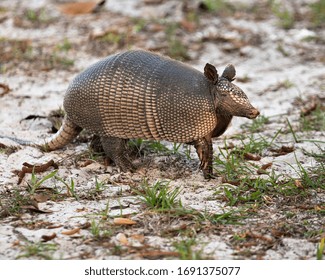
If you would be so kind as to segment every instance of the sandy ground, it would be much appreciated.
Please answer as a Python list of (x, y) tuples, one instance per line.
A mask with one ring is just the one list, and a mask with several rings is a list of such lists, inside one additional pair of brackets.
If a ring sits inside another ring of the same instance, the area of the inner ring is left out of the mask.
[[(177, 152), (165, 152), (158, 149), (145, 149), (136, 161), (140, 167), (136, 173), (122, 173), (114, 166), (106, 166), (102, 157), (94, 156), (88, 148), (89, 135), (84, 134), (64, 149), (45, 153), (34, 147), (20, 146), (8, 139), (0, 138), (0, 259), (30, 258), (84, 259), (202, 258), (217, 259), (316, 259), (317, 249), (325, 231), (325, 201), (324, 180), (311, 187), (300, 177), (303, 169), (320, 178), (319, 167), (324, 164), (325, 136), (324, 125), (302, 130), (301, 112), (319, 110), (320, 119), (324, 122), (325, 79), (324, 28), (314, 26), (310, 17), (310, 1), (296, 1), (293, 7), (289, 1), (284, 1), (286, 9), (295, 15), (294, 22), (288, 29), (281, 27), (281, 21), (263, 1), (229, 1), (234, 9), (224, 7), (222, 11), (210, 11), (199, 1), (108, 1), (99, 12), (74, 15), (62, 5), (65, 1), (0, 1), (0, 84), (9, 86), (10, 92), (0, 91), (0, 134), (36, 142), (52, 135), (53, 118), (48, 118), (51, 111), (61, 109), (64, 92), (75, 75), (100, 58), (122, 50), (139, 48), (148, 49), (181, 59), (201, 71), (207, 62), (214, 64), (220, 71), (229, 63), (236, 65), (237, 77), (235, 83), (246, 92), (251, 102), (268, 121), (257, 131), (250, 130), (251, 120), (235, 118), (227, 132), (214, 142), (215, 156), (226, 161), (221, 155), (225, 146), (240, 147), (252, 139), (264, 139), (271, 144), (259, 152), (261, 158), (246, 160), (245, 164), (252, 163), (257, 169), (271, 163), (267, 171), (279, 177), (274, 190), (264, 190), (259, 198), (234, 202), (226, 194), (227, 188), (234, 191), (242, 186), (225, 179), (224, 171), (219, 171), (216, 179), (204, 180), (199, 168), (199, 162), (193, 147), (182, 146)], [(155, 211), (146, 207), (135, 190), (140, 190), (145, 180), (149, 185), (159, 181), (168, 181), (171, 189), (179, 188), (182, 206), (190, 212), (181, 214), (176, 211)], [(16, 170), (22, 170), (24, 162), (41, 165), (53, 159), (59, 166), (56, 175), (35, 187), (35, 183), (54, 171), (53, 166), (44, 172), (36, 173), (34, 182), (31, 174), (26, 174), (19, 185)], [(124, 217), (135, 221), (136, 225), (122, 225), (113, 220), (117, 217)], [(293, 182), (290, 191), (281, 191), (281, 180)], [(236, 198), (252, 193), (252, 187), (248, 188)], [(254, 178), (270, 178), (256, 173), (249, 174)], [(173, 143), (162, 143), (172, 151)], [(220, 220), (203, 218), (210, 215)], [(185, 244), (185, 250), (180, 249), (180, 244)], [(236, 135), (244, 135), (241, 141)]]

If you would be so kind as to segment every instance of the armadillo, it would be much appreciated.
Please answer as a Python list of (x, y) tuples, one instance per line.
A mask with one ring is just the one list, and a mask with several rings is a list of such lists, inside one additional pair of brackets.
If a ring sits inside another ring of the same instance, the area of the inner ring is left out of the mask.
[(163, 140), (194, 145), (201, 163), (200, 166), (206, 179), (212, 176), (213, 151), (212, 144), (212, 138), (222, 135), (226, 130), (233, 116), (238, 116), (252, 119), (259, 115), (259, 111), (252, 106), (244, 92), (238, 87), (232, 83), (236, 72), (233, 65), (228, 65), (220, 77), (214, 65), (207, 63), (203, 73), (181, 62), (151, 52), (140, 50), (131, 50), (109, 56), (91, 66), (76, 76), (68, 88), (64, 98), (64, 109), (66, 113), (62, 126), (56, 134), (45, 142), (48, 151), (61, 148), (74, 139), (83, 128), (100, 137), (102, 145), (107, 157), (114, 161), (123, 171), (135, 169), (127, 154), (126, 144), (128, 140), (137, 138), (157, 140)]

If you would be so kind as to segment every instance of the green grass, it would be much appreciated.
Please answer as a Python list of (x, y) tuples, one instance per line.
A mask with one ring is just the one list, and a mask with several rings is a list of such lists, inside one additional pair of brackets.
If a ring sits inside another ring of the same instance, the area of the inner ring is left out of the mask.
[(39, 187), (46, 181), (56, 176), (57, 170), (55, 170), (50, 173), (46, 175), (39, 179), (37, 177), (34, 172), (32, 172), (31, 177), (31, 178), (27, 184), (29, 188), (29, 192), (30, 194), (34, 194)]
[(321, 108), (321, 106), (317, 106), (315, 110), (310, 113), (309, 115), (300, 117), (300, 130), (303, 131), (325, 131), (325, 112), (324, 108)]
[(36, 258), (39, 259), (45, 259), (49, 260), (54, 258), (52, 258), (53, 253), (57, 250), (57, 246), (56, 244), (46, 243), (37, 242), (37, 243), (28, 242), (21, 247), (24, 252), (24, 253), (18, 255), (16, 259)]
[(0, 210), (1, 208), (0, 214), (0, 218), (3, 217), (11, 216), (19, 214), (22, 210), (22, 206), (28, 205), (30, 202), (30, 196), (16, 189), (14, 189), (7, 199), (1, 198), (0, 201)]
[(241, 127), (243, 129), (247, 130), (251, 133), (261, 132), (264, 131), (265, 125), (270, 123), (270, 119), (268, 117), (261, 115), (259, 116), (251, 122), (243, 124)]
[(271, 7), (272, 13), (278, 18), (279, 26), (285, 29), (290, 29), (294, 27), (295, 21), (295, 16), (293, 12), (292, 12), (288, 9), (281, 3), (280, 3), (273, 0), (270, 1), (271, 5)]
[(99, 41), (106, 42), (114, 44), (121, 44), (122, 41), (125, 40), (126, 34), (123, 33), (109, 32), (104, 35), (105, 36), (100, 37)]
[(254, 167), (250, 164), (248, 162), (244, 161), (238, 157), (238, 155), (226, 151), (226, 152), (220, 149), (220, 155), (216, 156), (214, 160), (214, 164), (213, 166), (218, 176), (222, 176), (226, 182), (230, 182), (234, 184), (239, 181), (244, 176), (245, 178), (248, 174), (252, 174), (254, 171)]
[(44, 23), (48, 23), (53, 20), (49, 17), (49, 16), (44, 8), (38, 10), (28, 9), (27, 9), (25, 13), (25, 18), (29, 21), (33, 23), (37, 23), (39, 24)]
[(297, 159), (298, 169), (295, 170), (298, 174), (303, 186), (307, 188), (320, 188), (325, 190), (325, 164), (323, 163), (318, 164), (309, 170), (303, 167), (303, 166)]
[(58, 176), (55, 176), (55, 179), (62, 183), (63, 183), (67, 190), (67, 194), (69, 197), (73, 197), (77, 200), (79, 200), (79, 198), (76, 192), (75, 185), (73, 178), (70, 178), (70, 182), (68, 184), (65, 180)]
[(54, 68), (56, 68), (56, 65), (60, 65), (64, 68), (68, 68), (74, 65), (74, 60), (69, 58), (65, 57), (59, 55), (54, 52), (48, 59), (47, 63), (49, 64), (49, 67)]
[(176, 242), (173, 243), (173, 246), (178, 254), (179, 254), (179, 259), (184, 260), (202, 260), (202, 250), (194, 250), (193, 247), (198, 245), (195, 239), (191, 238), (189, 239), (183, 240)]
[(253, 163), (246, 160), (253, 160), (258, 161), (261, 156), (273, 145), (276, 139), (281, 132), (280, 128), (271, 139), (269, 139), (261, 135), (256, 136), (252, 134), (248, 136), (238, 136), (234, 138), (240, 140), (240, 143), (231, 149), (225, 140), (225, 149), (219, 148), (219, 153), (214, 159), (213, 166), (218, 175), (221, 175), (224, 179), (225, 182), (230, 182), (234, 184), (238, 183), (242, 179), (250, 176), (256, 174), (258, 167)]
[(225, 1), (223, 0), (203, 0), (202, 3), (207, 11), (211, 13), (230, 14), (234, 13), (235, 9), (235, 7), (234, 7)]
[(167, 24), (166, 28), (165, 29), (166, 38), (168, 43), (167, 51), (167, 55), (175, 59), (180, 60), (188, 60), (189, 56), (187, 52), (187, 48), (179, 38), (181, 37), (177, 35), (177, 31), (181, 29), (180, 28), (178, 24), (174, 23), (172, 24)]
[(314, 143), (314, 145), (318, 148), (320, 152), (319, 153), (315, 152), (309, 152), (305, 150), (303, 150), (303, 151), (305, 155), (313, 157), (315, 160), (321, 163), (325, 163), (325, 148), (322, 148), (318, 143)]
[(311, 15), (311, 21), (315, 27), (320, 27), (324, 25), (325, 23), (325, 0), (320, 0), (316, 2), (311, 4), (310, 3)]
[(323, 260), (324, 256), (325, 240), (325, 238), (323, 237), (317, 246), (317, 249), (316, 254), (317, 260)]
[(145, 29), (146, 26), (148, 22), (146, 22), (148, 21), (142, 18), (134, 18), (132, 19), (133, 25), (133, 31), (137, 33), (140, 32)]
[(92, 220), (91, 222), (90, 231), (94, 238), (97, 239), (101, 239), (110, 237), (113, 235), (113, 231), (108, 229), (105, 226), (103, 220), (99, 221)]
[(238, 137), (241, 143), (240, 145), (235, 147), (232, 151), (232, 153), (234, 153), (239, 154), (240, 158), (244, 158), (245, 154), (249, 153), (254, 154), (256, 154), (261, 156), (265, 150), (271, 147), (278, 136), (281, 132), (280, 128), (271, 139), (269, 139), (261, 135), (255, 136), (256, 135), (242, 136), (242, 135)]
[(136, 190), (136, 192), (139, 196), (141, 201), (145, 203), (147, 207), (152, 209), (163, 210), (167, 210), (175, 208), (182, 207), (181, 199), (180, 201), (177, 196), (181, 193), (179, 188), (172, 190), (169, 187), (169, 182), (163, 181), (156, 181), (152, 186), (148, 185), (147, 181), (144, 181), (140, 188), (140, 190)]
[(64, 38), (63, 42), (57, 45), (56, 47), (59, 51), (63, 51), (66, 52), (70, 50), (71, 48), (72, 50), (72, 43), (68, 40), (70, 39)]
[(148, 140), (140, 139), (136, 139), (128, 142), (129, 147), (136, 150), (138, 154), (141, 154), (146, 155), (150, 153), (169, 154), (171, 151), (163, 144), (159, 141)]

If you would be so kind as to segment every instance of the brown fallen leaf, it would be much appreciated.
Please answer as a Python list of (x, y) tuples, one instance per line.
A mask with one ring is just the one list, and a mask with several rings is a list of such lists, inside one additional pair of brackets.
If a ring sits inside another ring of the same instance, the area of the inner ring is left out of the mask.
[(143, 243), (145, 239), (145, 236), (141, 234), (134, 234), (130, 236), (131, 239), (139, 241), (141, 243)]
[(263, 164), (261, 167), (262, 170), (266, 170), (268, 168), (272, 166), (272, 162), (266, 164)]
[(73, 15), (86, 14), (91, 13), (98, 12), (101, 7), (105, 4), (106, 0), (102, 0), (100, 1), (78, 2), (74, 2), (66, 3), (59, 5), (58, 8), (62, 13), (69, 15)]
[(294, 151), (296, 149), (292, 146), (281, 146), (281, 148), (277, 149), (271, 149), (272, 152), (274, 152), (273, 156), (278, 156), (285, 155)]
[(94, 160), (89, 159), (87, 160), (86, 160), (78, 165), (81, 167), (86, 167), (91, 164), (95, 162)]
[(285, 232), (281, 230), (276, 229), (272, 229), (271, 232), (274, 237), (277, 238), (281, 237), (285, 235)]
[(18, 183), (19, 185), (22, 181), (26, 173), (37, 173), (46, 171), (50, 166), (54, 167), (54, 169), (58, 169), (58, 165), (52, 160), (51, 160), (47, 162), (47, 163), (39, 165), (33, 165), (26, 162), (23, 163), (23, 166), (21, 170), (19, 172), (18, 170), (18, 174), (19, 180), (18, 178)]
[(10, 89), (8, 85), (1, 83), (0, 82), (0, 87), (2, 90), (2, 92), (0, 92), (0, 97), (4, 96), (5, 94), (9, 93)]
[(56, 224), (45, 227), (48, 229), (53, 229), (58, 228), (64, 226), (59, 224), (58, 225), (54, 225)]
[(231, 149), (235, 148), (235, 147), (234, 143), (230, 142), (228, 143), (223, 147), (220, 148), (222, 149)]
[(42, 235), (41, 238), (42, 238), (42, 242), (46, 242), (52, 240), (57, 236), (56, 233), (54, 233), (50, 235)]
[(321, 103), (318, 97), (316, 96), (312, 96), (309, 101), (301, 110), (301, 116), (307, 116), (311, 114), (311, 113), (317, 109), (317, 107), (321, 105)]
[(261, 158), (261, 156), (255, 154), (249, 153), (245, 153), (244, 155), (244, 159), (248, 160), (259, 161)]
[(194, 32), (197, 26), (196, 23), (185, 19), (184, 18), (181, 22), (181, 25), (186, 31), (190, 32)]
[(20, 240), (16, 239), (18, 240), (13, 241), (12, 246), (13, 247), (21, 245), (20, 244)]
[(77, 212), (79, 213), (80, 212), (88, 211), (88, 209), (84, 207), (80, 208), (77, 208), (76, 211)]
[(84, 223), (79, 225), (79, 228), (82, 229), (86, 229), (91, 227), (91, 223), (90, 222), (86, 222)]
[(297, 179), (295, 180), (294, 181), (294, 185), (298, 188), (303, 189), (304, 187), (301, 181)]
[(130, 220), (132, 219), (124, 218), (114, 218), (114, 221), (113, 221), (115, 225), (132, 225), (136, 224), (136, 221)]
[(128, 240), (125, 234), (121, 233), (118, 233), (116, 237), (116, 238), (121, 244), (126, 246), (127, 245), (129, 244)]
[(171, 256), (172, 257), (179, 257), (179, 253), (177, 252), (159, 251), (147, 251), (149, 252), (145, 252), (139, 253), (140, 256), (145, 258), (154, 259), (158, 259), (158, 258)]
[(74, 229), (61, 232), (62, 234), (67, 235), (73, 235), (80, 232), (80, 228), (76, 228)]
[(40, 203), (48, 201), (50, 199), (51, 195), (42, 193), (36, 193), (32, 195), (32, 197), (36, 202)]
[(272, 243), (274, 240), (271, 236), (259, 233), (255, 231), (248, 231), (246, 235), (253, 238), (259, 239), (265, 241), (269, 243)]
[(38, 205), (38, 202), (36, 200), (32, 199), (30, 199), (28, 205), (24, 205), (20, 207), (23, 209), (30, 210), (35, 212), (42, 213), (51, 213), (54, 211), (40, 209)]
[(260, 167), (257, 171), (257, 174), (266, 174), (269, 173), (265, 170), (272, 166), (272, 162), (269, 163), (265, 164)]

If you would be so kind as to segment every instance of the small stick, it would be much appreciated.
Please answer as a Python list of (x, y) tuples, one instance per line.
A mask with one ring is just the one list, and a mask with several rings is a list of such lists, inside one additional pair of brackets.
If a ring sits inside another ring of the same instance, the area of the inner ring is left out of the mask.
[(26, 162), (23, 163), (23, 166), (21, 171), (19, 171), (18, 176), (19, 178), (18, 183), (19, 185), (22, 181), (26, 173), (34, 173), (32, 172), (38, 173), (46, 171), (49, 167), (53, 166), (56, 169), (58, 169), (58, 165), (53, 161), (55, 160), (50, 160), (50, 161), (44, 164), (40, 165), (33, 165)]

